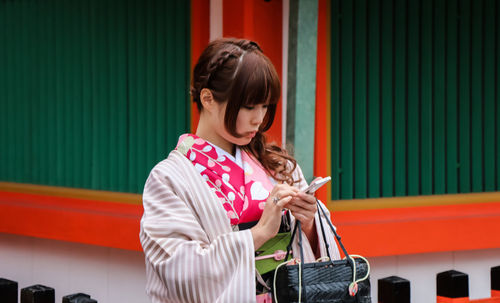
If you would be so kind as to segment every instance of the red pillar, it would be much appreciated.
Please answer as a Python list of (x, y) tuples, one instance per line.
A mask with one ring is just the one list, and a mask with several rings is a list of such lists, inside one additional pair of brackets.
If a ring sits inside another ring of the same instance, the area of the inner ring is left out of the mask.
[[(209, 42), (210, 16), (210, 0), (191, 0), (191, 69), (191, 73), (198, 58), (203, 50)], [(199, 114), (196, 105), (192, 103), (191, 110), (191, 132), (196, 132), (196, 128), (199, 120)]]
[[(227, 37), (244, 38), (252, 40), (258, 43), (264, 52), (271, 60), (275, 67), (281, 80), (282, 80), (282, 1), (275, 0), (271, 1), (265, 1), (243, 0), (239, 1), (229, 0), (223, 0), (223, 36)], [(282, 124), (282, 105), (280, 100), (278, 105), (274, 122), (272, 128), (267, 132), (270, 142), (273, 141), (281, 146)]]
[[(317, 48), (317, 62), (316, 85), (315, 129), (314, 158), (314, 175), (324, 177), (331, 175), (330, 162), (331, 162), (330, 145), (330, 105), (329, 91), (330, 87), (329, 80), (329, 36), (330, 34), (328, 21), (329, 15), (329, 8), (326, 0), (318, 0), (318, 25)], [(326, 204), (330, 200), (331, 182), (321, 188), (316, 193), (316, 197)]]

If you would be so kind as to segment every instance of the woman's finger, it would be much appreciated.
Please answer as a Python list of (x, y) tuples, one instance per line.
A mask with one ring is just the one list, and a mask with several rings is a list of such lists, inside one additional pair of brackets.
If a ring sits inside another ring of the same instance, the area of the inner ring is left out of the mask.
[(290, 196), (290, 197), (294, 197), (296, 194), (296, 192), (289, 188), (280, 188), (276, 190), (271, 191), (270, 198), (271, 198), (273, 202), (282, 198)]
[(287, 184), (276, 184), (271, 192), (282, 191), (284, 190), (289, 191), (296, 193), (300, 192), (299, 191), (298, 189)]
[(289, 205), (294, 206), (298, 208), (303, 209), (307, 211), (311, 211), (315, 212), (317, 208), (315, 204), (310, 203), (296, 197), (295, 197), (290, 201)]
[(289, 202), (292, 198), (292, 196), (288, 196), (283, 198), (282, 198), (277, 201), (276, 205), (282, 209), (286, 207)]
[(314, 215), (310, 213), (306, 213), (301, 210), (294, 210), (291, 208), (289, 208), (289, 209), (296, 220), (301, 221), (299, 222), (304, 223), (306, 224), (311, 222), (314, 221)]
[(290, 210), (295, 217), (297, 213), (298, 214), (303, 215), (303, 216), (308, 218), (312, 218), (315, 216), (315, 212), (302, 209), (295, 206), (288, 205), (288, 210)]
[(305, 192), (299, 192), (295, 195), (299, 198), (312, 204), (316, 204), (316, 199), (313, 195), (304, 193)]

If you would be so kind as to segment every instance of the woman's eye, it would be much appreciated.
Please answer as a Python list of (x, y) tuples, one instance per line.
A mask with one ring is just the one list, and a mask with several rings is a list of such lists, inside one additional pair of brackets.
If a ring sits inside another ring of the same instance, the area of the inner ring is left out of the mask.
[[(253, 106), (244, 106), (242, 107), (248, 110), (253, 110), (257, 107)], [(262, 104), (262, 108), (265, 109), (266, 109), (270, 106), (267, 104)]]

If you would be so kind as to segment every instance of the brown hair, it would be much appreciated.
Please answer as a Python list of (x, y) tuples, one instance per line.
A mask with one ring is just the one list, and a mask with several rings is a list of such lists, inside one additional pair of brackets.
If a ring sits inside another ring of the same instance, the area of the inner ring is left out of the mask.
[(255, 42), (242, 39), (225, 38), (212, 41), (203, 52), (194, 68), (191, 90), (193, 101), (197, 103), (198, 110), (202, 110), (200, 95), (202, 88), (208, 88), (217, 102), (227, 102), (224, 120), (225, 127), (229, 133), (236, 137), (241, 137), (236, 131), (236, 122), (239, 110), (243, 106), (250, 106), (268, 102), (268, 107), (266, 115), (257, 133), (250, 143), (242, 148), (252, 154), (275, 179), (285, 182), (291, 185), (295, 182), (291, 176), (296, 166), (296, 160), (283, 149), (275, 144), (267, 144), (264, 132), (270, 128), (273, 122), (277, 103), (280, 97), (281, 88), (278, 75), (272, 63), (263, 53), (259, 46)]

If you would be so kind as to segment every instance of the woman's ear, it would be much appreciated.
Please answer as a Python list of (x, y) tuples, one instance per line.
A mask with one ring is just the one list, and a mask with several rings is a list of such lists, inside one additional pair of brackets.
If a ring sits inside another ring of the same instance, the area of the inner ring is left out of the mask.
[(203, 109), (207, 109), (209, 112), (213, 106), (215, 102), (212, 92), (208, 89), (207, 88), (203, 88), (200, 93), (200, 98)]

